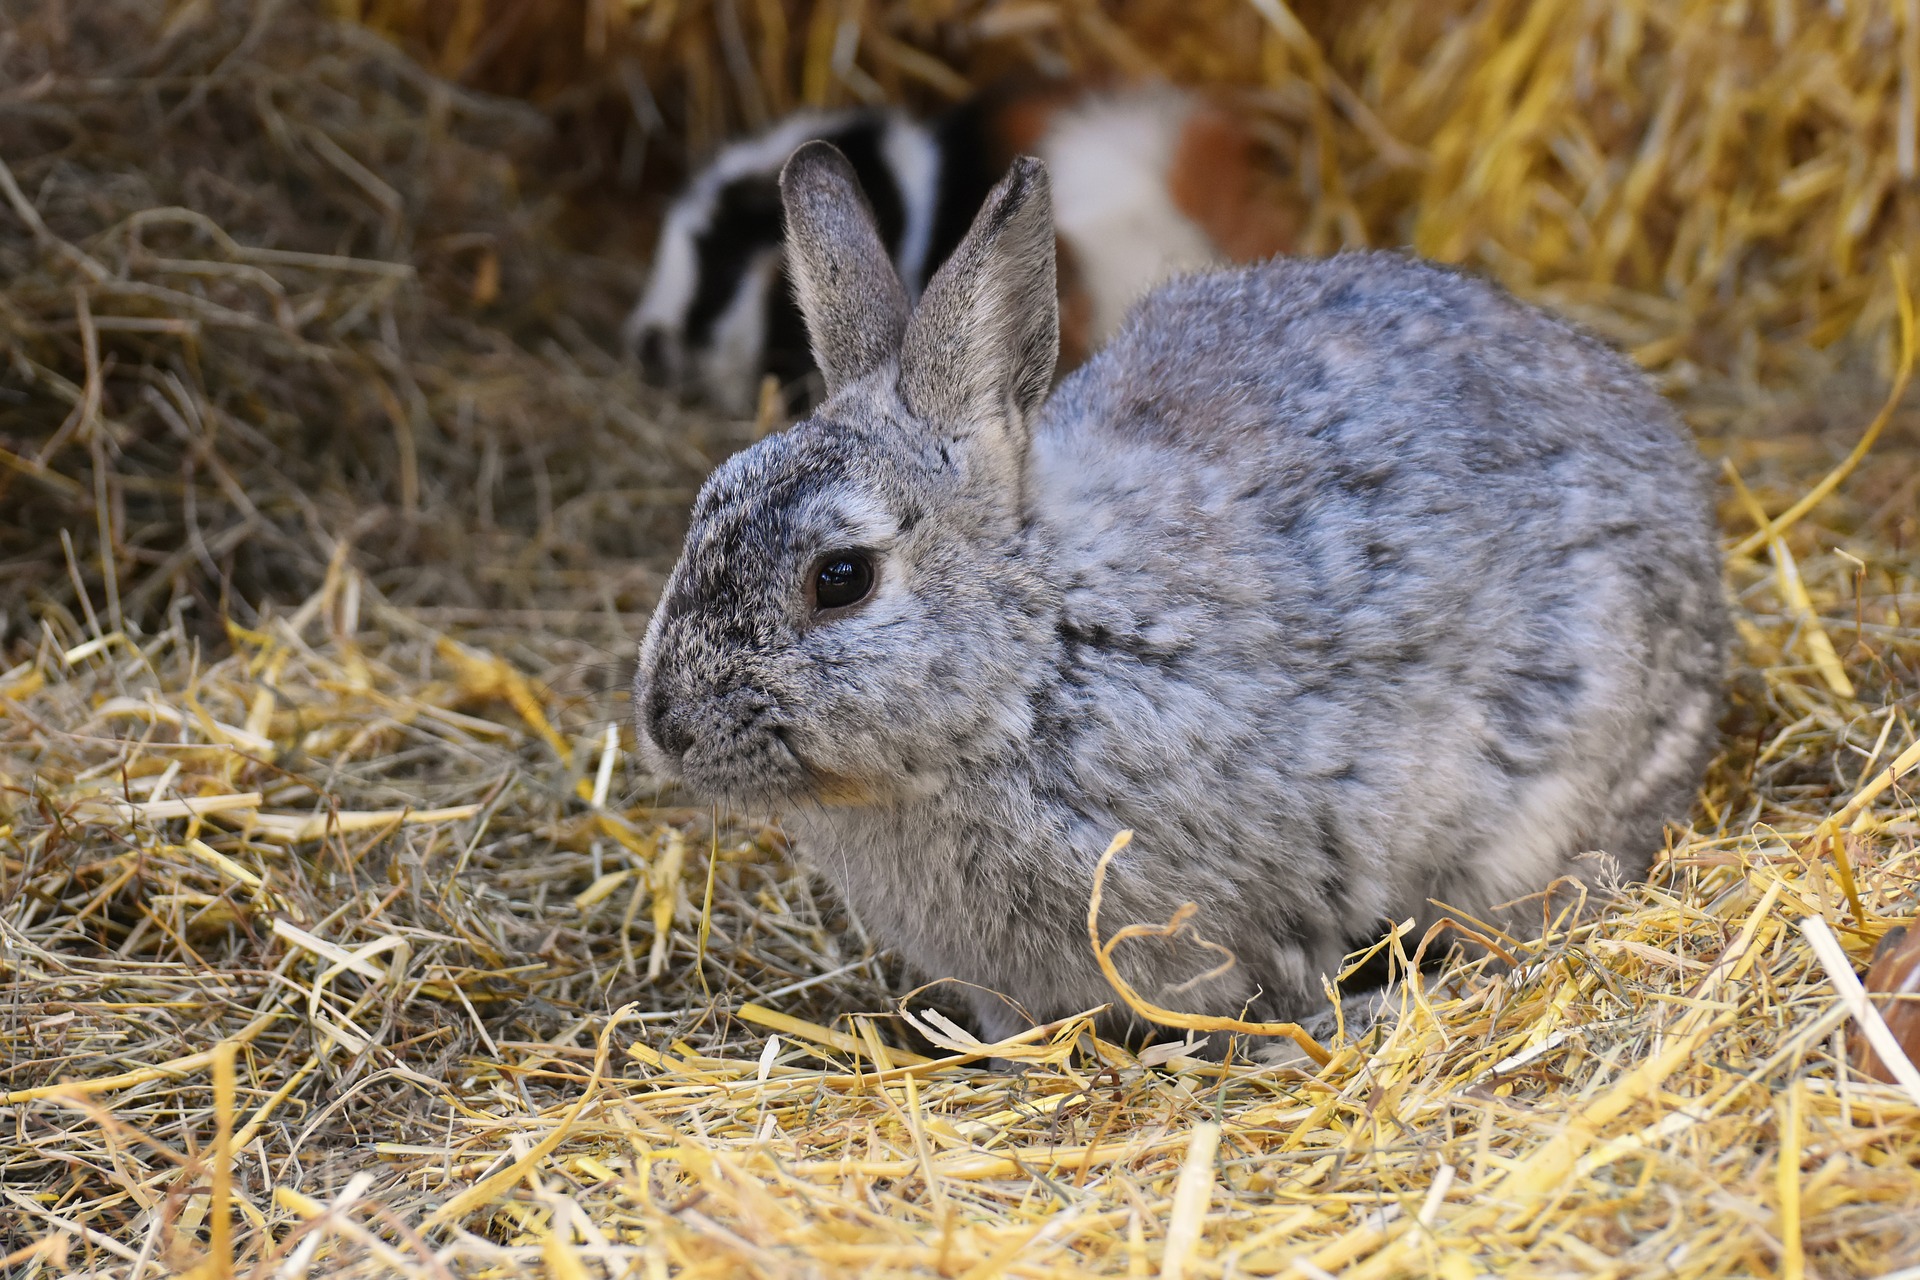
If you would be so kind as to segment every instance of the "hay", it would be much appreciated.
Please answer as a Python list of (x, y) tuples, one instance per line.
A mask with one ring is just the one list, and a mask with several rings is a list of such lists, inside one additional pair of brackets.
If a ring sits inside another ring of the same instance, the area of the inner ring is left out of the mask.
[[(1641, 344), (1730, 481), (1723, 516), (1740, 639), (1725, 738), (1690, 831), (1617, 909), (1515, 949), (1510, 973), (1458, 960), (1411, 992), (1401, 1020), (1310, 1070), (1195, 1061), (1177, 1039), (1137, 1055), (1094, 1042), (1082, 1018), (983, 1047), (918, 995), (894, 1012), (898, 979), (760, 824), (681, 807), (631, 770), (601, 653), (632, 642), (699, 470), (745, 433), (650, 401), (603, 347), (636, 273), (562, 246), (560, 192), (590, 173), (538, 113), (442, 85), (369, 36), (292, 9), (180, 5), (164, 22), (130, 4), (97, 23), (27, 9), (0, 42), (0, 335), (9, 369), (0, 391), (0, 609), (0, 1093), (0, 1266), (18, 1276), (1440, 1275), (1870, 1276), (1920, 1264), (1920, 1097), (1847, 1068), (1848, 977), (1919, 897), (1920, 417), (1896, 403), (1862, 462), (1796, 515), (1866, 432), (1901, 365), (1894, 253), (1911, 187), (1888, 191), (1839, 264), (1847, 185), (1780, 189), (1781, 166), (1847, 119), (1873, 164), (1900, 162), (1897, 103), (1914, 27), (1858, 11), (1759, 9), (1382, 4), (1347, 26), (1275, 6), (820, 7), (865, 22), (851, 66), (891, 93), (915, 50), (964, 78), (1004, 61), (1110, 66), (1145, 48), (1170, 69), (1260, 89), (1331, 237), (1427, 235)], [(657, 88), (725, 71), (724, 33), (627, 46), (649, 29), (707, 31), (725, 6), (639, 7), (573, 67), (638, 66)], [(1734, 168), (1700, 167), (1711, 131), (1693, 95), (1723, 82), (1786, 132)], [(795, 15), (766, 107), (804, 97), (817, 23)], [(1694, 207), (1713, 208), (1727, 254), (1668, 282)], [(1632, 193), (1631, 244), (1603, 273), (1595, 253)], [(706, 128), (733, 127), (739, 79), (715, 79)], [(732, 10), (751, 43), (777, 6)], [(1667, 100), (1675, 123), (1659, 148), (1640, 145)], [(1555, 58), (1588, 70), (1553, 97)], [(1483, 151), (1485, 185), (1446, 176)], [(814, 87), (855, 91), (831, 60)]]
[(1309, 213), (1299, 246), (1310, 254), (1361, 243), (1409, 245), (1431, 258), (1473, 265), (1601, 330), (1678, 386), (1726, 373), (1750, 386), (1804, 383), (1825, 365), (1817, 354), (1845, 338), (1875, 343), (1885, 373), (1896, 298), (1889, 263), (1920, 237), (1920, 14), (1899, 0), (1823, 5), (1686, 0), (1447, 0), (1371, 0), (1363, 5), (1275, 0), (939, 0), (933, 3), (774, 0), (532, 6), (508, 0), (344, 0), (343, 8), (402, 41), (446, 74), (555, 103), (576, 124), (577, 145), (602, 156), (610, 179), (669, 181), (724, 138), (798, 107), (904, 100), (931, 109), (996, 76), (1016, 72), (1205, 85), (1232, 98), (1264, 134), (1272, 165), (1291, 176)]
[[(273, 7), (186, 5), (156, 31), (150, 5), (89, 5), (88, 22), (62, 34), (55, 7), (25, 15), (1, 50), (0, 83), (21, 86), (0, 117), (0, 359), (6, 369), (0, 421), (0, 641), (30, 633), (47, 611), (80, 623), (77, 572), (113, 627), (125, 616), (158, 630), (177, 606), (206, 637), (263, 598), (300, 599), (317, 589), (336, 540), (352, 542), (356, 562), (403, 600), (470, 612), (549, 606), (593, 612), (643, 613), (666, 567), (698, 478), (745, 437), (739, 428), (677, 414), (646, 395), (597, 337), (615, 330), (640, 278), (632, 267), (565, 250), (554, 233), (561, 202), (520, 184), (538, 174), (552, 126), (525, 106), (464, 93), (432, 79), (369, 33)], [(63, 530), (76, 541), (71, 569), (60, 547)]]

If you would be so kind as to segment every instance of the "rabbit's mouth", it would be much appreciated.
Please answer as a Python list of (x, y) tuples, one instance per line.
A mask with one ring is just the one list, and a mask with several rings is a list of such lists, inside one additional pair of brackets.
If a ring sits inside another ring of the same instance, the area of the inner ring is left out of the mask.
[(871, 806), (884, 799), (877, 788), (861, 779), (840, 774), (811, 763), (798, 751), (784, 726), (760, 725), (757, 733), (733, 740), (718, 750), (694, 744), (671, 763), (682, 785), (734, 807), (801, 803), (839, 808)]
[(789, 721), (778, 701), (759, 688), (744, 684), (720, 694), (683, 694), (669, 672), (665, 679), (656, 664), (647, 666), (636, 687), (637, 720), (644, 758), (653, 772), (707, 798), (735, 807), (789, 804), (859, 807), (883, 802), (882, 790), (861, 777), (820, 765), (807, 747), (804, 733)]
[(874, 787), (860, 779), (835, 773), (808, 762), (795, 747), (786, 730), (776, 726), (769, 732), (804, 780), (799, 789), (800, 795), (811, 802), (830, 807), (863, 807), (878, 803), (882, 798)]
[(771, 804), (807, 791), (807, 772), (776, 733), (759, 733), (713, 742), (692, 744), (676, 761), (677, 772), (684, 786), (734, 807)]

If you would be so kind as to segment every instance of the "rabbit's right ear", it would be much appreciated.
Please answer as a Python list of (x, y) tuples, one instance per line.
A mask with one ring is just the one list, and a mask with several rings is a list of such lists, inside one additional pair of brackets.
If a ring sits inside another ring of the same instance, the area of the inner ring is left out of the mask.
[(832, 144), (816, 140), (799, 147), (786, 162), (779, 179), (787, 226), (786, 266), (829, 397), (841, 386), (898, 357), (910, 308), (903, 285), (880, 236), (872, 210), (848, 161)]

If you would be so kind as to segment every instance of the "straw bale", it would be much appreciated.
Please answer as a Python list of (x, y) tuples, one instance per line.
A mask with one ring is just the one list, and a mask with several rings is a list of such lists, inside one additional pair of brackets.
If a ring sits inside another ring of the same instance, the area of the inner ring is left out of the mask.
[[(750, 57), (773, 14), (788, 14), (788, 52), (760, 82), (768, 111), (819, 92), (946, 93), (1003, 65), (1153, 66), (1245, 89), (1318, 201), (1321, 241), (1423, 237), (1639, 344), (1728, 478), (1722, 512), (1739, 637), (1722, 753), (1656, 876), (1592, 919), (1502, 943), (1519, 962), (1505, 972), (1459, 955), (1408, 990), (1398, 1020), (1304, 1068), (1199, 1061), (1186, 1041), (1107, 1046), (1078, 1018), (987, 1047), (901, 978), (786, 853), (776, 825), (686, 805), (632, 770), (608, 652), (632, 643), (699, 472), (746, 433), (650, 399), (604, 344), (637, 278), (634, 262), (569, 248), (563, 196), (595, 171), (556, 129), (588, 99), (525, 106), (429, 75), (385, 41), (296, 5), (11, 6), (0, 34), (0, 576), (0, 1094), (0, 1267), (11, 1276), (1479, 1276), (1879, 1276), (1920, 1264), (1920, 1091), (1849, 1066), (1866, 959), (1920, 896), (1920, 414), (1902, 397), (1898, 183), (1868, 218), (1799, 151), (1852, 146), (1898, 170), (1912, 7), (1381, 3), (1298, 17), (1282, 5), (869, 4), (792, 11), (742, 0), (731, 8)], [(605, 18), (608, 42), (551, 74), (638, 67), (666, 119), (719, 132), (745, 121), (716, 6), (653, 0), (562, 11)], [(470, 61), (496, 4), (431, 9), (465, 16)], [(369, 4), (356, 12), (389, 30), (429, 9)], [(1737, 98), (1740, 125), (1709, 120), (1715, 91)]]
[(1363, 243), (1412, 246), (1429, 257), (1473, 265), (1596, 326), (1678, 382), (1729, 371), (1749, 382), (1805, 381), (1813, 355), (1845, 337), (1884, 340), (1895, 313), (1890, 261), (1920, 239), (1920, 14), (1897, 0), (1818, 5), (1730, 3), (1726, 0), (1369, 0), (1348, 4), (1275, 0), (692, 0), (531, 6), (509, 0), (341, 0), (353, 12), (453, 77), (558, 104), (595, 146), (629, 182), (670, 180), (724, 138), (799, 107), (907, 101), (929, 110), (1001, 75), (1072, 75), (1103, 83), (1161, 78), (1226, 94), (1260, 125), (1275, 169), (1291, 178), (1311, 212), (1300, 246), (1315, 253)]

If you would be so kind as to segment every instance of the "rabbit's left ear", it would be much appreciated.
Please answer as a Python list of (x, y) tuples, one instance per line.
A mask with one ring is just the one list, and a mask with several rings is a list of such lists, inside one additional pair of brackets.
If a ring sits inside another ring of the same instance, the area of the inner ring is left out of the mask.
[(900, 352), (909, 306), (904, 287), (879, 234), (874, 216), (850, 163), (833, 145), (816, 139), (798, 148), (783, 167), (779, 182), (787, 228), (786, 261), (798, 304), (806, 321), (815, 360), (824, 375), (827, 394), (894, 359)]
[(985, 200), (965, 238), (931, 279), (907, 327), (900, 362), (902, 395), (914, 413), (946, 429), (1007, 431), (1012, 449), (1024, 453), (1028, 423), (1048, 393), (1059, 352), (1059, 306), (1056, 283), (1055, 240), (1048, 175), (1042, 161), (1022, 156)]

